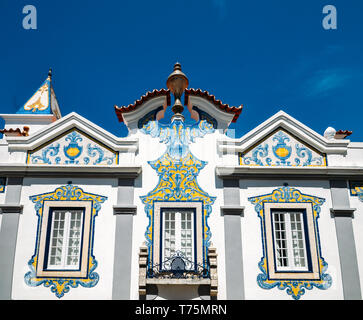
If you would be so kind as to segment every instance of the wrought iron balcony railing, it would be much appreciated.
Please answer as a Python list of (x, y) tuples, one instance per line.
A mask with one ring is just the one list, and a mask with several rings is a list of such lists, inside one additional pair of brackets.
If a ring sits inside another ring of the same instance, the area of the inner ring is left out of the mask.
[(208, 247), (208, 258), (205, 266), (196, 263), (187, 258), (182, 252), (178, 252), (174, 255), (166, 259), (162, 263), (153, 265), (150, 263), (148, 251), (148, 247), (144, 245), (140, 247), (139, 258), (139, 295), (140, 299), (146, 298), (148, 285), (156, 285), (160, 284), (175, 285), (186, 284), (205, 285), (209, 286), (210, 294), (211, 297), (217, 297), (218, 291), (217, 257), (216, 249), (212, 247)]
[(194, 279), (209, 278), (209, 265), (205, 266), (194, 262), (186, 257), (182, 251), (176, 251), (174, 255), (166, 259), (159, 264), (152, 265), (148, 264), (147, 274), (147, 278), (166, 279)]

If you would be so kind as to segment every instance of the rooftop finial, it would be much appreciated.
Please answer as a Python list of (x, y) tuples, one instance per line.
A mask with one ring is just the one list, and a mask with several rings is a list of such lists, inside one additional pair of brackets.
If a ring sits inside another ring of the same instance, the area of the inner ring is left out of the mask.
[(166, 83), (169, 90), (173, 93), (175, 100), (175, 102), (171, 110), (175, 113), (174, 114), (182, 117), (181, 113), (183, 112), (184, 108), (180, 100), (181, 96), (186, 88), (188, 87), (189, 83), (188, 79), (185, 74), (181, 71), (181, 64), (177, 61), (174, 66), (174, 70), (169, 76)]
[(52, 68), (49, 68), (48, 75), (48, 79), (51, 80), (52, 78)]
[(178, 62), (176, 62), (174, 66), (174, 71), (178, 70), (181, 71), (181, 64)]

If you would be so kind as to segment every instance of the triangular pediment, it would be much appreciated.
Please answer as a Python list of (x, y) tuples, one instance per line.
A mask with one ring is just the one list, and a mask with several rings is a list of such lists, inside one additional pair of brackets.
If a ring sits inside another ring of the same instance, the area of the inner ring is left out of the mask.
[(70, 164), (75, 165), (113, 165), (118, 164), (118, 153), (84, 132), (76, 128), (72, 128), (46, 143), (33, 150), (27, 152), (27, 164), (47, 164), (66, 165)]
[(318, 166), (322, 167), (326, 166), (326, 154), (320, 152), (283, 128), (279, 127), (249, 148), (239, 154), (239, 165), (270, 166)]
[(134, 139), (117, 137), (76, 113), (72, 112), (64, 117), (50, 124), (43, 129), (28, 137), (7, 137), (9, 151), (26, 152), (26, 163), (30, 165), (100, 165), (115, 165), (119, 164), (119, 155), (127, 153), (129, 154), (136, 153), (138, 149), (138, 140)]
[[(297, 120), (283, 111), (280, 111), (238, 139), (226, 138), (217, 142), (219, 151), (229, 154), (240, 154), (239, 165), (261, 165), (260, 162), (255, 160), (257, 156), (266, 154), (267, 163), (263, 162), (263, 165), (279, 165), (287, 166), (287, 160), (291, 166), (327, 166), (326, 161), (320, 164), (320, 160), (328, 155), (335, 154), (346, 154), (350, 141), (341, 139), (328, 139)], [(284, 142), (289, 148), (285, 149), (281, 148), (277, 151), (271, 148), (276, 146), (281, 139), (280, 146), (282, 146)], [(304, 155), (306, 153), (307, 161), (299, 158), (299, 154)], [(245, 162), (242, 158), (248, 158)], [(255, 161), (251, 161), (250, 156)], [(292, 150), (289, 152), (290, 146)], [(275, 156), (274, 160), (271, 156)]]

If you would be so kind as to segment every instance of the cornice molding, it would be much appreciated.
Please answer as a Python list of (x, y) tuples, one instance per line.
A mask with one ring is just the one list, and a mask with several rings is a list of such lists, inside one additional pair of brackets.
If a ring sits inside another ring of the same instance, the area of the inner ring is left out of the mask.
[(243, 152), (256, 144), (269, 134), (280, 127), (289, 132), (312, 147), (323, 153), (330, 154), (346, 154), (350, 140), (336, 139), (329, 140), (324, 137), (292, 117), (283, 111), (279, 111), (274, 115), (258, 126), (240, 138), (238, 139), (231, 139), (227, 138), (222, 140), (217, 140), (217, 147), (220, 152), (234, 153)]
[(89, 176), (93, 177), (98, 176), (98, 177), (103, 176), (111, 177), (136, 178), (142, 171), (142, 167), (137, 165), (123, 165), (103, 166), (99, 165), (95, 166), (91, 165), (87, 166), (54, 165), (28, 165), (20, 164), (6, 165), (0, 164), (0, 170), (4, 176), (53, 176), (83, 176), (81, 177)]
[(44, 144), (65, 132), (73, 128), (76, 128), (84, 132), (90, 136), (104, 144), (115, 151), (121, 151), (135, 153), (138, 149), (138, 139), (119, 138), (74, 112), (73, 112), (54, 122), (45, 128), (27, 137), (7, 137), (8, 147), (9, 145), (9, 151), (25, 151), (32, 150)]
[(359, 177), (363, 178), (363, 167), (277, 167), (243, 166), (234, 166), (231, 165), (227, 166), (216, 166), (215, 172), (218, 177), (227, 179), (234, 178), (244, 179), (253, 177), (268, 178), (275, 178), (282, 179), (289, 178), (324, 179), (330, 179), (335, 178), (340, 179), (352, 177), (356, 178)]

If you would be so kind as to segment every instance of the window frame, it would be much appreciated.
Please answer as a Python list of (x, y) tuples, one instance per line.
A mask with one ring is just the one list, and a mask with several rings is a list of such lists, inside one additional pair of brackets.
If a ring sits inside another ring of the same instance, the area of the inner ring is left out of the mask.
[[(44, 261), (44, 269), (51, 271), (60, 270), (79, 271), (81, 268), (81, 264), (82, 250), (83, 240), (85, 211), (84, 207), (51, 207), (50, 210), (48, 220), (48, 226), (49, 224), (46, 242), (45, 254)], [(79, 259), (77, 267), (73, 267), (65, 263), (59, 267), (50, 264), (50, 259), (51, 241), (53, 240), (54, 224), (53, 225), (55, 211), (66, 211), (65, 225), (64, 229), (63, 242), (63, 249), (66, 252), (62, 252), (62, 259), (65, 260), (68, 258), (68, 248), (69, 234), (71, 230), (70, 225), (71, 220), (67, 212), (78, 211), (82, 212), (81, 213), (80, 237), (79, 254)]]
[(151, 258), (151, 265), (158, 265), (163, 262), (161, 252), (162, 254), (161, 248), (162, 250), (161, 242), (162, 228), (161, 211), (165, 209), (194, 209), (195, 212), (194, 217), (195, 222), (194, 227), (194, 259), (193, 263), (203, 265), (203, 257), (204, 253), (203, 240), (203, 229), (205, 225), (203, 218), (203, 210), (204, 210), (202, 201), (190, 201), (186, 202), (182, 201), (179, 202), (175, 201), (155, 201), (153, 205), (154, 205), (154, 209), (153, 226), (152, 247), (153, 247)]
[[(91, 229), (92, 201), (75, 201), (61, 200), (57, 201), (45, 200), (42, 207), (43, 213), (41, 222), (39, 247), (37, 267), (36, 268), (36, 273), (37, 277), (52, 277), (59, 278), (57, 277), (76, 278), (87, 278), (88, 272)], [(79, 209), (83, 210), (83, 217), (81, 242), (79, 268), (75, 269), (56, 269), (48, 268), (48, 260), (50, 236), (52, 225), (52, 211), (57, 210)]]
[[(311, 272), (311, 266), (309, 244), (309, 238), (307, 233), (306, 214), (306, 210), (298, 209), (272, 209), (271, 211), (272, 233), (274, 249), (275, 264), (275, 268), (276, 272)], [(286, 226), (284, 230), (286, 234), (286, 241), (287, 261), (293, 260), (295, 258), (293, 253), (291, 229), (292, 222), (291, 217), (292, 214), (300, 214), (301, 218), (302, 230), (301, 229), (302, 234), (303, 248), (297, 250), (303, 250), (304, 252), (305, 267), (298, 267), (288, 262), (288, 266), (278, 266), (278, 260), (276, 242), (276, 225), (275, 214), (284, 214), (288, 219), (284, 221)]]
[[(312, 203), (264, 203), (265, 225), (265, 236), (267, 260), (267, 269), (271, 280), (275, 279), (279, 280), (283, 279), (294, 280), (320, 280), (318, 246), (317, 242), (316, 231), (313, 214)], [(303, 213), (305, 238), (306, 258), (308, 266), (308, 270), (278, 270), (276, 260), (276, 254), (274, 240), (274, 230), (272, 214), (278, 211), (299, 211)]]
[[(161, 227), (160, 236), (160, 252), (161, 262), (171, 257), (165, 257), (164, 251), (165, 229), (165, 211), (174, 211), (181, 214), (184, 211), (192, 213), (191, 225), (192, 235), (192, 256), (190, 260), (194, 263), (197, 261), (197, 252), (198, 252), (196, 244), (196, 209), (194, 208), (178, 207), (180, 208), (166, 207), (162, 207), (160, 210), (160, 229)], [(175, 238), (181, 242), (182, 238), (181, 237), (181, 223), (182, 221), (180, 217), (180, 231), (177, 230), (178, 225), (177, 219), (175, 219)], [(175, 252), (181, 250), (176, 247)], [(190, 259), (185, 256), (188, 260)], [(179, 237), (177, 236), (179, 233)]]

